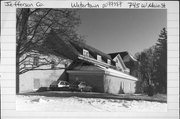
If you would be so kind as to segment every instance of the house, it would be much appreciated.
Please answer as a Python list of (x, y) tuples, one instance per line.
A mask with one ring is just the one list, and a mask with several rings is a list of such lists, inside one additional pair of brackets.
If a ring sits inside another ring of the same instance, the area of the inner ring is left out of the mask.
[[(137, 79), (136, 78), (129, 75), (124, 72), (127, 70), (119, 70), (117, 66), (117, 63), (108, 55), (86, 44), (70, 41), (70, 42), (75, 49), (79, 52), (78, 60), (75, 61), (70, 68), (66, 71), (68, 76), (67, 80), (71, 83), (77, 80), (81, 81), (85, 81), (88, 84), (93, 87), (94, 91), (99, 92), (111, 93), (115, 94), (124, 93), (134, 93), (135, 91), (135, 87)], [(119, 65), (121, 67), (125, 67), (124, 63), (123, 62), (121, 58), (121, 61)]]
[[(52, 52), (57, 54), (55, 55), (58, 56), (62, 56), (72, 61), (66, 69), (65, 67), (65, 69), (55, 73), (53, 69), (49, 71), (51, 75), (51, 76), (55, 76), (53, 80), (58, 80), (56, 81), (65, 80), (71, 83), (77, 80), (82, 81), (84, 81), (89, 85), (93, 87), (93, 91), (97, 92), (108, 93), (116, 94), (123, 93), (135, 93), (136, 84), (137, 78), (134, 77), (128, 74), (128, 69), (125, 65), (122, 58), (118, 55), (118, 62), (117, 62), (111, 58), (111, 56), (82, 42), (72, 40), (62, 39), (61, 39), (59, 35), (53, 32), (51, 32), (47, 37), (48, 41), (49, 39), (51, 44), (52, 43), (54, 47), (58, 47)], [(37, 75), (33, 75), (32, 79), (36, 79)], [(51, 78), (47, 76), (46, 80), (51, 79)], [(38, 72), (39, 74), (42, 72)], [(46, 87), (48, 83), (46, 83)]]

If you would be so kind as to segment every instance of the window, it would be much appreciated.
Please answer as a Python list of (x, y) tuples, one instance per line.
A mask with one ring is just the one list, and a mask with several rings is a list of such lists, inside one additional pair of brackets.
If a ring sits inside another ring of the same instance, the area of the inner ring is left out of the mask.
[(83, 50), (83, 55), (89, 57), (89, 51), (84, 49)]
[(97, 55), (97, 59), (98, 61), (102, 61), (102, 57), (99, 55)]
[(52, 60), (51, 63), (51, 69), (54, 69), (56, 64), (56, 62)]
[(36, 90), (40, 88), (40, 79), (34, 79), (34, 89), (36, 89)]
[(118, 63), (118, 59), (116, 59), (116, 63)]
[(110, 66), (111, 64), (111, 60), (108, 59), (107, 62)]
[(35, 56), (37, 57), (34, 57), (33, 61), (33, 65), (37, 66), (39, 63), (39, 57)]

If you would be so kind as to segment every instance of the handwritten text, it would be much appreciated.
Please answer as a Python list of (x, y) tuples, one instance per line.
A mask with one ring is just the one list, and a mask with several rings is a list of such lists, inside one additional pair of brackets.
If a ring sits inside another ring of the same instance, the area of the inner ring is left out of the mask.
[(4, 2), (5, 6), (12, 7), (40, 7), (44, 6), (43, 3), (39, 2), (33, 3), (28, 2), (14, 1), (6, 1), (8, 2)]
[(165, 3), (160, 3), (152, 2), (148, 3), (150, 2), (128, 2), (129, 9), (130, 8), (165, 8), (166, 7)]
[(74, 8), (99, 8), (99, 5), (97, 4), (92, 4), (88, 2), (86, 3), (78, 2), (74, 2), (76, 3), (71, 3), (71, 7)]

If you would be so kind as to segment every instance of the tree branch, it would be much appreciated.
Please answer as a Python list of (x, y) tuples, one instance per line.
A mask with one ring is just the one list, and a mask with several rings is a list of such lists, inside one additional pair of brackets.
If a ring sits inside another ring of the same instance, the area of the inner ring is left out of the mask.
[(36, 31), (43, 18), (47, 16), (46, 15), (52, 10), (50, 8), (47, 12), (47, 13), (44, 14), (40, 19), (38, 23), (37, 23), (35, 28), (34, 31), (32, 38), (30, 39), (31, 41), (34, 37), (36, 33)]
[(50, 69), (52, 68), (46, 69), (26, 69), (18, 73), (21, 74), (25, 73), (29, 71), (30, 71), (34, 70), (32, 71), (37, 70), (42, 70), (40, 71), (45, 70), (56, 70), (67, 69), (63, 67), (62, 68), (58, 68)]

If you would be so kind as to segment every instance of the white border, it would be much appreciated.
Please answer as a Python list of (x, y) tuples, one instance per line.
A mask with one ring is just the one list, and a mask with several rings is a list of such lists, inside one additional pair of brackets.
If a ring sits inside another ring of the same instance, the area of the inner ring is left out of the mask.
[[(36, 112), (32, 111), (16, 111), (15, 96), (15, 56), (16, 24), (15, 19), (16, 21), (16, 7), (10, 7), (4, 6), (4, 2), (1, 2), (1, 64), (0, 69), (1, 77), (1, 115), (2, 119), (35, 119), (39, 118), (44, 119), (73, 118), (73, 119), (78, 118), (106, 118), (110, 119), (115, 118), (137, 119), (142, 118), (155, 119), (155, 118), (159, 119), (163, 118), (172, 119), (179, 119), (179, 2), (177, 1), (160, 1), (156, 2), (154, 1), (153, 3), (161, 4), (159, 3), (165, 3), (168, 11), (167, 19), (168, 21), (167, 29), (168, 33), (168, 111), (166, 112), (154, 113), (156, 112), (110, 112), (112, 113), (94, 112), (88, 113), (83, 112), (79, 113), (73, 112), (44, 112), (40, 111)], [(60, 8), (58, 7), (67, 8), (71, 8), (71, 3), (76, 1), (39, 1), (44, 4), (44, 8)], [(83, 1), (83, 3), (89, 2), (93, 4), (105, 4), (109, 1)], [(127, 0), (122, 2), (126, 4), (120, 9), (128, 8)], [(36, 4), (38, 1), (25, 1), (23, 2)], [(140, 3), (146, 2), (150, 3), (153, 1), (137, 1)], [(118, 7), (107, 7), (110, 8), (120, 8)], [(134, 0), (130, 2), (135, 2)], [(137, 9), (142, 9), (141, 7)]]

